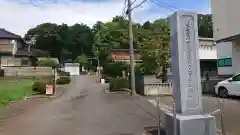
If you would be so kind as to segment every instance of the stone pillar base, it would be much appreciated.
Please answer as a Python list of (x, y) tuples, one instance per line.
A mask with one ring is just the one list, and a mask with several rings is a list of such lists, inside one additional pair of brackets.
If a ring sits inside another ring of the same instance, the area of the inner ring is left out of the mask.
[[(216, 135), (216, 121), (214, 116), (210, 115), (191, 115), (185, 116), (177, 114), (177, 135)], [(165, 111), (161, 111), (161, 114), (160, 119), (162, 123), (164, 123), (163, 127), (166, 133), (166, 135), (173, 135), (173, 114), (169, 112)]]

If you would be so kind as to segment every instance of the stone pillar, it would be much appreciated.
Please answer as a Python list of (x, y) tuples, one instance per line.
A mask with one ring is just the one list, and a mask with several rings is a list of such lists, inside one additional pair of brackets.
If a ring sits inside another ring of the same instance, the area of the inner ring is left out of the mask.
[[(203, 114), (202, 103), (202, 95), (201, 84), (200, 73), (199, 50), (198, 32), (197, 17), (197, 13), (181, 11), (175, 13), (169, 18), (170, 22), (171, 32), (171, 63), (173, 79), (173, 96), (176, 104), (177, 118), (177, 135), (216, 135), (216, 131), (215, 119), (213, 116), (207, 114)], [(173, 114), (170, 112), (163, 112), (163, 116), (161, 118), (164, 123), (164, 127), (167, 132), (167, 135), (173, 135)]]

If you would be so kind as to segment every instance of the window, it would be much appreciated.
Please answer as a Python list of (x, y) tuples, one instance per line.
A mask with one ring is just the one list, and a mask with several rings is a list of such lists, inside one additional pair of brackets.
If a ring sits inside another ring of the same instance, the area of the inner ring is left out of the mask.
[(232, 80), (235, 81), (240, 81), (240, 75), (235, 75), (237, 76), (234, 76)]
[(232, 66), (232, 58), (226, 58), (222, 59), (218, 59), (218, 67), (227, 67)]
[(23, 58), (22, 61), (22, 65), (24, 66), (28, 66), (29, 62), (28, 64), (28, 59), (27, 58)]

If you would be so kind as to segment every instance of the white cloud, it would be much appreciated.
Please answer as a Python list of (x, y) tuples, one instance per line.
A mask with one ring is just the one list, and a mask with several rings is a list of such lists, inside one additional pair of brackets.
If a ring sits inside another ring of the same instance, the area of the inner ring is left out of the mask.
[(1, 6), (0, 11), (1, 15), (0, 20), (0, 27), (4, 28), (15, 33), (23, 36), (27, 31), (30, 28), (34, 27), (41, 23), (48, 22), (59, 23), (57, 24), (65, 23), (71, 25), (78, 23), (83, 23), (92, 26), (95, 22), (99, 20), (104, 22), (110, 20), (117, 15), (121, 15), (123, 8), (123, 2), (119, 0), (112, 1), (106, 2), (95, 3), (91, 2), (90, 3), (75, 1), (70, 2), (66, 3), (43, 3), (36, 5), (29, 4), (25, 3), (25, 4), (14, 1), (6, 0), (0, 0)]
[[(114, 16), (118, 15), (122, 15), (123, 9), (123, 4), (124, 0), (106, 0), (106, 2), (85, 2), (65, 0), (65, 2), (47, 2), (43, 0), (45, 2), (33, 3), (29, 3), (29, 0), (0, 0), (1, 6), (0, 11), (1, 15), (0, 20), (0, 28), (4, 28), (10, 31), (20, 35), (24, 36), (28, 29), (35, 27), (41, 23), (50, 22), (60, 24), (65, 23), (69, 25), (72, 25), (76, 23), (83, 23), (89, 25), (87, 26), (91, 26), (97, 21), (101, 21), (105, 22), (111, 20)], [(155, 19), (165, 17), (171, 13), (167, 10), (163, 10), (163, 9), (152, 11), (153, 5), (149, 2), (147, 2), (138, 8), (134, 10), (133, 19), (136, 22), (143, 22), (147, 20), (151, 21)], [(206, 10), (202, 10), (202, 12), (207, 12)]]

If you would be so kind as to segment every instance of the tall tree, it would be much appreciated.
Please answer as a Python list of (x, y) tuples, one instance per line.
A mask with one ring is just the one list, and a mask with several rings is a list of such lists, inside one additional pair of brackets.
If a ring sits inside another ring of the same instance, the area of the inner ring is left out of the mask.
[(94, 37), (93, 36), (92, 30), (87, 26), (83, 24), (76, 24), (72, 26), (69, 26), (65, 24), (59, 25), (51, 23), (43, 23), (45, 24), (41, 24), (34, 28), (30, 29), (24, 37), (27, 43), (31, 45), (33, 50), (37, 50), (32, 52), (36, 52), (36, 56), (45, 52), (48, 52), (51, 57), (57, 57), (62, 62), (68, 59), (75, 60), (77, 56), (84, 54), (88, 56), (92, 56), (92, 49)]
[(213, 36), (213, 28), (212, 15), (210, 14), (202, 15), (204, 14), (198, 14), (198, 20), (199, 36), (201, 37), (212, 38)]

